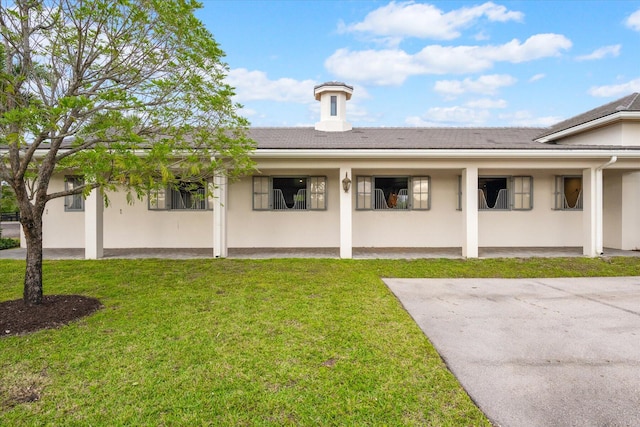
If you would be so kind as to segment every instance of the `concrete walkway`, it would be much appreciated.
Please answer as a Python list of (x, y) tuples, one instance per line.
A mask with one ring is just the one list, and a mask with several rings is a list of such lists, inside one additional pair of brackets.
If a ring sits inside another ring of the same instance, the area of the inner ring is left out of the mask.
[[(462, 249), (458, 247), (446, 247), (442, 248), (353, 248), (353, 259), (433, 259), (437, 258), (462, 259)], [(339, 258), (340, 252), (339, 248), (229, 248), (228, 258), (242, 259), (305, 258)], [(213, 248), (136, 248), (134, 249), (104, 249), (104, 258), (131, 258), (204, 259), (213, 257)], [(579, 257), (583, 256), (581, 247), (481, 247), (479, 251), (479, 258), (507, 258), (554, 257)], [(62, 248), (60, 249), (44, 249), (43, 254), (44, 259), (84, 259), (84, 248)], [(1, 222), (2, 237), (20, 238), (19, 222)], [(0, 259), (26, 259), (26, 249), (17, 248), (9, 250), (0, 250)], [(640, 251), (624, 251), (606, 248), (603, 256), (629, 256), (640, 257)]]
[[(439, 258), (456, 259), (462, 259), (461, 248), (353, 248), (353, 259), (435, 259)], [(213, 248), (136, 248), (134, 249), (104, 249), (104, 259), (131, 259), (152, 258), (175, 259), (207, 259), (213, 257)], [(246, 249), (230, 248), (228, 257), (236, 259), (310, 258), (339, 258), (339, 248), (268, 248)], [(480, 258), (521, 258), (544, 257), (582, 257), (582, 249), (577, 247), (541, 248), (531, 247), (527, 248), (480, 248), (479, 252)], [(84, 259), (84, 248), (69, 248), (67, 249), (44, 249), (43, 254), (44, 259)], [(0, 251), (0, 259), (25, 259), (26, 250), (21, 248)], [(618, 256), (631, 257), (640, 257), (640, 251), (626, 251), (611, 249), (605, 249), (603, 256), (608, 257)]]
[(640, 426), (640, 277), (622, 278), (502, 279), (385, 279), (386, 283), (434, 345), (448, 366), (475, 402), (496, 425), (509, 427), (564, 426)]

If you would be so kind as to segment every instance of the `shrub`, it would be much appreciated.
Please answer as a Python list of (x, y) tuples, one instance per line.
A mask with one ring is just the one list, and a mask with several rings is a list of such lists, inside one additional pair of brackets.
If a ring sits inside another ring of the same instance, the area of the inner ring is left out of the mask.
[(4, 238), (0, 237), (0, 250), (4, 249), (8, 249), (12, 248), (19, 247), (20, 243), (18, 239), (10, 238)]

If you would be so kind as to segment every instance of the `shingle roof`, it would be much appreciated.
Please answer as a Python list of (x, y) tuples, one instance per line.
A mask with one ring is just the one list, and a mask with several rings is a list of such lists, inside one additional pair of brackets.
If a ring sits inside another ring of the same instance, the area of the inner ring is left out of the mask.
[(258, 149), (542, 149), (554, 147), (533, 141), (534, 137), (540, 134), (545, 128), (357, 128), (344, 132), (324, 132), (309, 128), (250, 128), (249, 137), (256, 141)]
[(563, 121), (552, 126), (536, 137), (536, 138), (540, 138), (580, 125), (614, 114), (621, 111), (640, 111), (640, 93), (634, 93), (625, 97), (593, 109)]

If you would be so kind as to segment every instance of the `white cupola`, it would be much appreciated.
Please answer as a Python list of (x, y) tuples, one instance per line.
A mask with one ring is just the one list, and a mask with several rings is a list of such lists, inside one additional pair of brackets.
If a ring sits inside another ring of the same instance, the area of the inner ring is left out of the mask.
[(352, 125), (346, 121), (346, 101), (350, 99), (353, 92), (353, 87), (341, 82), (327, 82), (314, 87), (314, 93), (315, 99), (321, 102), (320, 108), (321, 110), (320, 121), (315, 124), (315, 129), (319, 131), (332, 132), (339, 132), (352, 130)]

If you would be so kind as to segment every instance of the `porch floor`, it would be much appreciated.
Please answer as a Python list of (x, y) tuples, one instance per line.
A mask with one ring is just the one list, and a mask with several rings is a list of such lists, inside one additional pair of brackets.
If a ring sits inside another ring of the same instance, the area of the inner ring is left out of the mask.
[[(353, 248), (353, 259), (429, 259), (437, 258), (462, 259), (462, 250), (458, 247), (450, 248)], [(339, 258), (339, 248), (230, 248), (228, 257), (236, 259), (302, 258)], [(135, 259), (148, 258), (175, 259), (203, 259), (212, 258), (213, 248), (136, 248), (134, 249), (104, 249), (104, 258), (112, 259), (125, 258)], [(543, 257), (582, 257), (582, 247), (484, 247), (479, 249), (479, 258), (520, 258)], [(84, 249), (80, 248), (70, 249), (44, 249), (43, 253), (44, 259), (84, 259)], [(25, 259), (27, 250), (20, 248), (0, 251), (0, 259)], [(635, 257), (640, 257), (640, 251), (628, 251), (605, 248), (603, 256), (608, 257), (620, 256)]]

